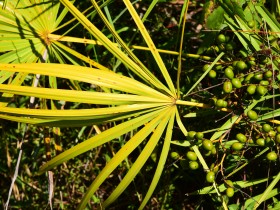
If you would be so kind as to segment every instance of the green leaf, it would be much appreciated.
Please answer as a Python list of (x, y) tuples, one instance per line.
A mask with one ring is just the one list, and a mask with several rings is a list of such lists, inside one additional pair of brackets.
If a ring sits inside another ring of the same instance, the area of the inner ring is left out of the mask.
[(165, 116), (165, 111), (161, 111), (163, 112), (159, 113), (157, 117), (156, 117), (148, 123), (131, 138), (116, 154), (107, 165), (106, 165), (95, 179), (84, 196), (80, 204), (79, 205), (78, 209), (84, 209), (85, 206), (95, 192), (104, 181), (110, 174), (135, 148), (141, 144), (144, 139), (150, 134), (161, 121)]
[(172, 136), (174, 123), (175, 113), (174, 106), (173, 108), (173, 113), (171, 113), (171, 115), (168, 126), (167, 127), (166, 135), (164, 141), (163, 147), (154, 176), (147, 193), (142, 202), (139, 208), (139, 209), (143, 209), (146, 205), (153, 193), (159, 181), (161, 175), (164, 168), (170, 147), (171, 140)]
[(174, 115), (174, 108), (176, 107), (172, 107), (165, 112), (165, 116), (162, 120), (145, 146), (145, 147), (141, 152), (137, 159), (132, 166), (126, 175), (119, 184), (110, 195), (104, 202), (102, 206), (105, 208), (109, 206), (112, 202), (114, 202), (127, 187), (132, 181), (139, 172), (151, 154), (157, 144), (163, 133), (165, 129), (167, 124), (171, 117), (171, 114)]
[(224, 27), (223, 22), (224, 24), (224, 11), (222, 7), (220, 6), (217, 8), (208, 16), (206, 24), (207, 28), (214, 30), (220, 30)]
[(165, 111), (169, 109), (170, 108), (164, 108), (157, 111), (152, 112), (130, 120), (120, 124), (105, 131), (79, 144), (67, 150), (55, 157), (51, 160), (41, 167), (38, 173), (41, 174), (68, 160), (77, 156), (91, 149), (101, 145), (128, 132), (143, 125), (151, 120), (156, 117), (159, 113), (163, 113)]

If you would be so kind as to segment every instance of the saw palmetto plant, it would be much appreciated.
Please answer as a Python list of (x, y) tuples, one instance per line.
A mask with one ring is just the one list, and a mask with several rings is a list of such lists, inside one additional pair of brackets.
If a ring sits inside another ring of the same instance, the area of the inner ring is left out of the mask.
[[(41, 127), (76, 127), (107, 124), (113, 125), (84, 141), (64, 151), (42, 165), (37, 175), (53, 170), (65, 162), (128, 133), (132, 136), (125, 143), (114, 155), (92, 182), (79, 204), (78, 209), (84, 209), (92, 200), (93, 195), (118, 166), (124, 162), (139, 147), (143, 148), (119, 183), (105, 200), (100, 204), (100, 208), (106, 208), (118, 198), (135, 179), (155, 149), (159, 145), (161, 150), (152, 180), (146, 193), (141, 200), (140, 209), (143, 209), (153, 194), (164, 168), (172, 143), (184, 147), (190, 147), (197, 157), (205, 172), (211, 170), (200, 151), (201, 142), (178, 142), (173, 139), (173, 130), (176, 124), (185, 136), (191, 138), (181, 119), (182, 107), (187, 107), (188, 113), (187, 118), (198, 110), (206, 108), (212, 110), (213, 106), (205, 100), (200, 101), (189, 96), (194, 91), (199, 89), (202, 82), (210, 73), (215, 65), (221, 64), (226, 52), (218, 52), (198, 79), (189, 86), (183, 97), (181, 96), (180, 85), (182, 63), (181, 63), (183, 39), (181, 39), (179, 52), (171, 52), (158, 49), (145, 26), (144, 22), (158, 1), (152, 1), (142, 19), (130, 0), (122, 0), (123, 9), (130, 17), (137, 29), (135, 33), (140, 36), (144, 46), (138, 48), (148, 51), (157, 69), (149, 69), (146, 62), (139, 59), (135, 52), (136, 47), (121, 38), (121, 34), (114, 26), (114, 22), (109, 14), (108, 8), (117, 3), (110, 0), (97, 2), (93, 0), (87, 3), (92, 5), (83, 11), (75, 6), (75, 2), (67, 0), (18, 0), (18, 1), (1, 1), (0, 20), (0, 89), (2, 93), (0, 107), (0, 118)], [(273, 86), (257, 98), (246, 101), (247, 105), (243, 110), (216, 104), (215, 112), (226, 113), (227, 120), (214, 129), (209, 139), (214, 143), (221, 142), (220, 149), (224, 148), (222, 142), (226, 142), (226, 137), (233, 126), (237, 124), (252, 126), (247, 117), (254, 107), (267, 100), (274, 100), (277, 96)], [(244, 21), (247, 17), (243, 17), (240, 11), (233, 11), (231, 7), (223, 4), (223, 20), (236, 35), (244, 48), (248, 50), (248, 54), (261, 49), (262, 40), (258, 34), (250, 35), (238, 32), (239, 27), (244, 31), (249, 29)], [(117, 65), (113, 67), (89, 56), (75, 48), (76, 44), (83, 44), (83, 46), (99, 46), (116, 60)], [(177, 54), (179, 58), (177, 71), (174, 78), (174, 73), (168, 70), (160, 52)], [(253, 10), (265, 19), (272, 30), (278, 30), (279, 26), (264, 8), (260, 6)], [(12, 107), (8, 104), (16, 96), (25, 96), (30, 97), (29, 107), (22, 108)], [(273, 105), (275, 110), (268, 109), (260, 118), (256, 117), (260, 122), (267, 120), (275, 123), (279, 112)], [(223, 97), (231, 95), (230, 99), (238, 101), (242, 100), (235, 95), (239, 92), (232, 92), (232, 85), (237, 88), (238, 84), (231, 82), (228, 87), (224, 87)], [(189, 1), (184, 1), (182, 12), (182, 18), (180, 31), (183, 37), (185, 24)], [(226, 203), (220, 193), (225, 185), (218, 189), (215, 182), (213, 186), (225, 209)], [(100, 18), (106, 28), (105, 32), (95, 25), (95, 18)], [(81, 25), (86, 32), (86, 37), (74, 31)], [(256, 205), (267, 199), (270, 192), (266, 191)], [(279, 178), (278, 174), (269, 189), (272, 191)], [(232, 63), (232, 59), (227, 55), (223, 63)], [(116, 68), (125, 69), (126, 74), (118, 74)], [(242, 187), (251, 186), (242, 181), (238, 184)], [(211, 192), (210, 188), (204, 188), (200, 193)], [(271, 46), (271, 52), (276, 53), (278, 49)], [(60, 102), (64, 102), (66, 106), (61, 106)], [(220, 162), (223, 166), (224, 157)], [(237, 168), (233, 173), (241, 169)]]

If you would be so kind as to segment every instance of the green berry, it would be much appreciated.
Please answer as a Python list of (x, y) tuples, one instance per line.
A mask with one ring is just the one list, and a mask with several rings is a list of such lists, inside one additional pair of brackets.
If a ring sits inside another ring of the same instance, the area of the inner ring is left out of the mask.
[(238, 61), (233, 61), (232, 64), (232, 65), (235, 69)]
[(186, 155), (189, 160), (193, 161), (197, 160), (197, 154), (196, 156), (195, 152), (191, 151), (188, 151)]
[(206, 177), (206, 181), (209, 183), (213, 183), (215, 179), (215, 173), (212, 171), (211, 171), (207, 173)]
[(247, 22), (248, 26), (248, 27), (253, 28), (255, 27), (255, 21), (253, 20), (251, 20)]
[(181, 156), (176, 152), (171, 152), (170, 155), (172, 159), (176, 160)]
[(197, 132), (196, 135), (196, 137), (198, 140), (202, 140), (204, 136), (205, 135), (201, 132)]
[(233, 42), (228, 42), (230, 43), (226, 43), (225, 47), (226, 51), (231, 51), (235, 49), (236, 44)]
[(207, 173), (206, 176), (206, 181), (209, 183), (213, 183), (215, 179), (215, 173), (212, 171), (211, 171)]
[(261, 81), (263, 78), (263, 74), (261, 73), (258, 73), (254, 74), (254, 79), (258, 81)]
[(213, 145), (212, 141), (208, 140), (203, 140), (202, 145), (205, 150), (210, 151), (212, 150), (213, 146)]
[(204, 65), (202, 70), (205, 72), (210, 66), (210, 64), (206, 64)]
[(268, 124), (263, 124), (262, 126), (262, 130), (267, 133), (271, 130), (271, 126)]
[(189, 139), (194, 139), (196, 134), (196, 132), (194, 131), (189, 131), (188, 134)]
[(215, 70), (211, 70), (208, 72), (208, 76), (213, 79), (214, 78), (216, 78), (217, 74)]
[(238, 61), (236, 64), (236, 69), (240, 71), (242, 71), (246, 69), (247, 69), (248, 66), (247, 65), (244, 61)]
[(244, 83), (248, 84), (248, 82), (249, 84), (254, 76), (254, 73), (251, 73), (247, 75), (244, 81)]
[(277, 134), (275, 138), (275, 142), (279, 144), (280, 144), (280, 134)]
[(216, 102), (216, 106), (220, 108), (226, 107), (225, 106), (225, 102), (227, 107), (227, 102), (222, 99), (218, 99)]
[(221, 65), (216, 65), (215, 67), (215, 71), (216, 69), (218, 71), (223, 69), (223, 66)]
[(259, 146), (263, 146), (261, 147), (265, 146), (266, 142), (265, 144), (265, 139), (261, 138), (259, 138), (256, 140), (256, 144)]
[(270, 130), (267, 134), (269, 135), (267, 136), (274, 138), (276, 136), (276, 132), (274, 130)]
[(277, 160), (277, 156), (276, 152), (272, 151), (273, 152), (269, 152), (266, 157), (269, 161), (276, 161)]
[(230, 187), (226, 189), (226, 194), (229, 198), (232, 197), (233, 197), (234, 193), (234, 188)]
[(210, 167), (211, 168), (209, 169), (215, 173), (217, 173), (219, 169), (219, 166), (214, 164), (213, 162)]
[(249, 110), (247, 113), (247, 117), (248, 115), (249, 119), (254, 120), (254, 121), (258, 119), (258, 116), (256, 112), (252, 110)]
[(233, 86), (236, 88), (241, 88), (242, 86), (242, 85), (239, 79), (237, 78), (233, 78), (231, 81)]
[(269, 81), (265, 80), (261, 80), (259, 84), (263, 86), (268, 86), (269, 85)]
[(216, 155), (217, 153), (217, 151), (215, 147), (213, 147), (211, 151), (211, 152), (212, 155)]
[(258, 87), (257, 85), (256, 92), (261, 96), (262, 96), (266, 94), (267, 92), (267, 88), (263, 86), (259, 85)]
[(272, 77), (273, 76), (273, 72), (270, 70), (269, 70), (265, 72), (264, 77), (267, 79)]
[(262, 59), (261, 57), (261, 62), (259, 63), (263, 64), (267, 64), (270, 60), (270, 58), (268, 57), (263, 57)]
[(230, 180), (224, 180), (226, 186), (229, 187), (233, 187), (234, 186), (232, 181)]
[(266, 137), (265, 140), (265, 145), (268, 146), (273, 146), (274, 145), (274, 141), (269, 137)]
[(226, 81), (225, 83), (224, 81), (223, 88), (224, 92), (226, 93), (230, 93), (232, 90), (232, 85), (231, 81)]
[(189, 163), (189, 167), (191, 170), (195, 170), (199, 168), (199, 163), (196, 161), (190, 161)]
[(240, 151), (243, 147), (243, 144), (239, 142), (236, 142), (231, 145), (232, 150), (236, 151)]
[(232, 68), (227, 67), (224, 71), (225, 76), (229, 79), (233, 79), (234, 77), (234, 73), (232, 69)]
[(238, 133), (236, 136), (236, 139), (241, 143), (245, 143), (247, 141), (247, 137), (243, 134), (242, 133)]
[(227, 42), (226, 41), (226, 36), (223, 34), (219, 34), (217, 38), (217, 40), (219, 44)]
[(247, 88), (247, 93), (249, 93), (251, 95), (255, 94), (256, 90), (256, 85), (249, 85)]

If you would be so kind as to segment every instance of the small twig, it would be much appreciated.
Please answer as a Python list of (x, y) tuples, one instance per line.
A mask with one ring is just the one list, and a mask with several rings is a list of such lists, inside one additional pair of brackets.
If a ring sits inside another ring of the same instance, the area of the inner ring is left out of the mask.
[(13, 178), (12, 179), (12, 180), (9, 191), (7, 200), (5, 206), (4, 205), (5, 210), (8, 210), (9, 204), (10, 199), (12, 191), (13, 188), (18, 175), (19, 165), (21, 160), (22, 154), (22, 145), (24, 140), (25, 134), (28, 129), (28, 125), (25, 125), (25, 129), (24, 130), (22, 139), (20, 143), (19, 148), (20, 149), (18, 157), (16, 166)]

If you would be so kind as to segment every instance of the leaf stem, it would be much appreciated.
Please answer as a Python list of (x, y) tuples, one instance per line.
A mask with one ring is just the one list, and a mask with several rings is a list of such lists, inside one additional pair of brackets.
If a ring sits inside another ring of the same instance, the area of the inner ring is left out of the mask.
[[(201, 103), (188, 101), (180, 100), (176, 100), (176, 105), (180, 105), (191, 106), (205, 108), (212, 108), (212, 106), (208, 104)], [(221, 108), (217, 110), (228, 112), (231, 112), (232, 110), (228, 108)]]

